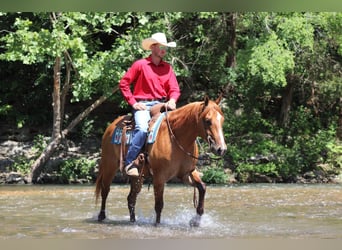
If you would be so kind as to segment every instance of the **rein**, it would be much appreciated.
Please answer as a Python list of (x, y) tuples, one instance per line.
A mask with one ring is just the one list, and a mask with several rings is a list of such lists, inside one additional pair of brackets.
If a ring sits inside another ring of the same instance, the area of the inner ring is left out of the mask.
[(165, 115), (168, 128), (169, 131), (171, 135), (171, 139), (176, 142), (176, 145), (187, 155), (197, 160), (201, 160), (199, 159), (201, 158), (197, 157), (184, 149), (184, 148), (179, 142), (175, 136), (171, 128), (171, 127), (168, 117), (168, 109), (166, 104), (165, 107)]
[[(185, 150), (184, 148), (179, 142), (173, 132), (168, 118), (168, 109), (166, 104), (165, 106), (165, 116), (168, 128), (169, 131), (171, 135), (171, 139), (176, 142), (176, 144), (185, 154), (194, 159), (199, 160), (203, 160), (206, 158), (202, 157), (198, 157)], [(209, 159), (215, 160), (219, 160), (223, 157), (215, 157), (209, 156), (208, 155)]]

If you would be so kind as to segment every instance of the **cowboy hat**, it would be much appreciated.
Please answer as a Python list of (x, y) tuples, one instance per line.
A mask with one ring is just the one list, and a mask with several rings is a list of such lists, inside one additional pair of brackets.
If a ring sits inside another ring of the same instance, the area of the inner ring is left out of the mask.
[(167, 42), (167, 41), (166, 37), (164, 33), (155, 33), (149, 38), (143, 40), (142, 43), (142, 47), (144, 50), (148, 50), (152, 49), (150, 48), (152, 44), (158, 44), (169, 47), (176, 47), (176, 43), (174, 42)]

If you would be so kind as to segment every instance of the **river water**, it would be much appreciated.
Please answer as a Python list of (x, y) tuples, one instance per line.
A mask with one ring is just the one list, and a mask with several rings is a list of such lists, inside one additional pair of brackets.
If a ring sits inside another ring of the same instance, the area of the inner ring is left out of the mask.
[(216, 186), (208, 186), (205, 202), (205, 210), (200, 227), (191, 227), (188, 222), (196, 214), (193, 205), (193, 188), (185, 185), (168, 184), (165, 188), (164, 198), (165, 202), (160, 226), (154, 227), (155, 218), (153, 190), (144, 185), (142, 190), (138, 197), (136, 208), (137, 222), (130, 224), (126, 199), (129, 189), (129, 185), (112, 185), (107, 202), (107, 219), (101, 223), (97, 222), (97, 216), (99, 209), (99, 204), (95, 205), (93, 185), (69, 185), (65, 186), (43, 185), (26, 185), (0, 186), (0, 239), (152, 239), (266, 239), (270, 238), (291, 239), (342, 239), (342, 185), (325, 184), (319, 185), (273, 184), (263, 184)]

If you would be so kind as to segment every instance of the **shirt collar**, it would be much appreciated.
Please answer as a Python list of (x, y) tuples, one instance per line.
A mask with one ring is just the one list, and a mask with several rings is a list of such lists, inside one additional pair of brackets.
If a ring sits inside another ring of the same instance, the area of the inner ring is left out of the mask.
[(161, 63), (160, 61), (159, 65), (157, 65), (153, 64), (151, 54), (150, 56), (145, 59), (147, 60), (149, 64), (152, 64), (156, 66), (164, 66), (165, 64), (165, 63), (162, 58)]

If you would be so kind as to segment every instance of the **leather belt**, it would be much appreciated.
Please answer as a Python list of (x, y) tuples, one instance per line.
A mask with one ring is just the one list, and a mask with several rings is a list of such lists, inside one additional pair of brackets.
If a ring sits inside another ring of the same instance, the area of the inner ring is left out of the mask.
[(136, 101), (139, 102), (148, 102), (157, 101), (162, 102), (166, 101), (166, 98), (157, 98), (153, 99), (155, 98), (150, 98), (142, 99), (136, 98)]

